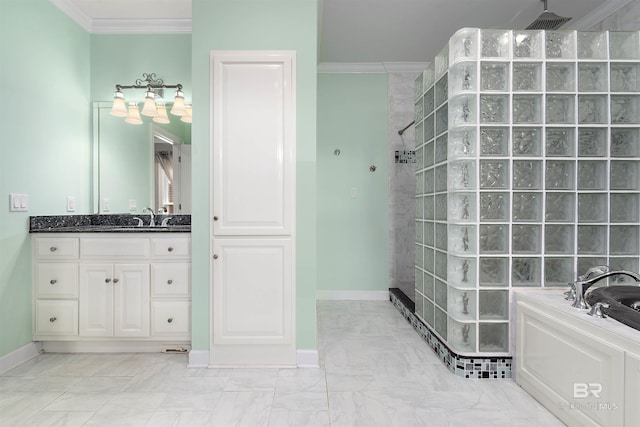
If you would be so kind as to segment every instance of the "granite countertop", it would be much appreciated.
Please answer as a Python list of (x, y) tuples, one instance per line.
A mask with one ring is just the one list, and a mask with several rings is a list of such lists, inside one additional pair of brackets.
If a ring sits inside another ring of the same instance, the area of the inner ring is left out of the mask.
[[(152, 227), (148, 225), (149, 219), (149, 214), (115, 214), (105, 215), (92, 214), (88, 215), (30, 216), (29, 227), (29, 233), (98, 233), (113, 232), (117, 233), (164, 232), (191, 232), (191, 215), (155, 215), (156, 223), (161, 224), (164, 219), (168, 217), (168, 225), (164, 227), (157, 225)], [(137, 226), (138, 222), (136, 216), (144, 221), (144, 226)]]

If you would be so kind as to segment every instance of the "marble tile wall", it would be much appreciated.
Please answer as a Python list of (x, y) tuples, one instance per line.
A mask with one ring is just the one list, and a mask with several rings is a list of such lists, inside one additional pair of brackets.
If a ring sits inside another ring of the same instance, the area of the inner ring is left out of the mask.
[(414, 296), (414, 236), (415, 172), (413, 163), (395, 163), (395, 151), (410, 150), (415, 150), (414, 140), (415, 134), (413, 126), (409, 127), (402, 135), (398, 135), (398, 130), (402, 129), (414, 120), (414, 82), (418, 73), (410, 72), (390, 72), (388, 76), (388, 143), (389, 154), (388, 159), (389, 181), (389, 252), (390, 256), (389, 283), (391, 288), (398, 288), (413, 300)]
[(590, 28), (589, 30), (596, 31), (610, 30), (611, 31), (634, 31), (640, 29), (640, 0), (633, 0), (628, 4)]

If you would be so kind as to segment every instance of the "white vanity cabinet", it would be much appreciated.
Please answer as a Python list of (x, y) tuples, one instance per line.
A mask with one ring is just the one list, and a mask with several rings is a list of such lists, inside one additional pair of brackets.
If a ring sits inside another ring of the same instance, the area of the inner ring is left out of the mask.
[[(190, 341), (191, 287), (191, 237), (185, 233), (91, 233), (33, 235), (34, 271), (34, 322), (33, 339), (37, 341), (73, 341), (77, 343), (95, 342), (138, 341), (182, 343)], [(100, 349), (107, 351), (109, 346), (102, 345)], [(87, 348), (76, 346), (68, 349)]]
[(33, 276), (34, 314), (33, 329), (34, 338), (40, 336), (61, 337), (78, 336), (78, 301), (79, 289), (78, 285), (79, 238), (36, 238), (33, 245), (34, 261), (34, 271)]
[(104, 264), (82, 263), (80, 267), (80, 326), (79, 330), (80, 336), (123, 337), (144, 337), (149, 335), (149, 304), (150, 298), (149, 264)]

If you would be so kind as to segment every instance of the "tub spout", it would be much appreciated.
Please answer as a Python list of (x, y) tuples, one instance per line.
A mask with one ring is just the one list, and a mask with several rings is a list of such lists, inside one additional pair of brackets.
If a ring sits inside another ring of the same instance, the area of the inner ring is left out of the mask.
[(574, 307), (582, 309), (587, 309), (589, 307), (584, 298), (585, 294), (589, 288), (602, 279), (604, 279), (616, 275), (624, 275), (634, 278), (640, 285), (640, 274), (624, 270), (616, 270), (614, 271), (608, 271), (593, 277), (591, 276), (586, 279), (576, 281), (573, 285), (575, 288), (575, 299), (572, 305)]

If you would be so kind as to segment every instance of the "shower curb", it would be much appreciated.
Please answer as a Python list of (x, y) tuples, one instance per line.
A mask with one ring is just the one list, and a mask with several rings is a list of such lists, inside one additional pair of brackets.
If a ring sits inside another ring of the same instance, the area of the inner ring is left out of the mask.
[(416, 331), (435, 353), (443, 364), (453, 373), (458, 376), (465, 378), (472, 378), (479, 379), (484, 378), (493, 379), (512, 378), (512, 357), (483, 357), (479, 356), (473, 357), (468, 357), (459, 355), (448, 348), (436, 334), (414, 314), (415, 307), (413, 302), (398, 288), (389, 288), (389, 299)]

